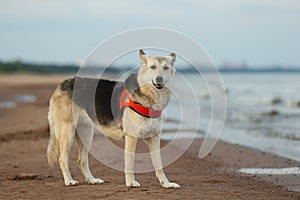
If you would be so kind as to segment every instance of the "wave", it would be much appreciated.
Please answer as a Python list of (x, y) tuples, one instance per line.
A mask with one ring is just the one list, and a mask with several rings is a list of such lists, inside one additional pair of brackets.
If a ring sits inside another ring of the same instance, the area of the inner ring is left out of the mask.
[(16, 95), (13, 101), (6, 101), (0, 102), (0, 109), (11, 109), (16, 108), (19, 103), (32, 103), (36, 102), (36, 96), (32, 95)]
[(290, 107), (293, 108), (300, 108), (300, 100), (296, 101), (290, 101), (286, 104)]
[(16, 107), (18, 105), (14, 102), (10, 101), (5, 101), (7, 102), (0, 102), (0, 109), (11, 109)]
[(283, 104), (284, 102), (281, 98), (277, 97), (273, 97), (271, 98), (266, 98), (258, 99), (255, 101), (259, 104), (266, 105), (276, 105)]
[(280, 112), (277, 110), (271, 110), (267, 112), (263, 112), (262, 115), (267, 116), (276, 116), (280, 115)]
[(227, 96), (229, 97), (228, 99), (229, 103), (233, 103), (234, 104), (236, 103), (240, 105), (253, 106), (259, 105), (263, 106), (272, 105), (281, 105), (285, 104), (284, 100), (278, 97), (265, 98), (261, 98), (245, 97), (233, 97)]
[(228, 113), (226, 121), (229, 123), (234, 123), (238, 122), (239, 124), (239, 126), (253, 126), (253, 124), (257, 124), (264, 123), (270, 120), (270, 118), (276, 118), (274, 117), (284, 118), (289, 116), (289, 114), (283, 113), (281, 111), (274, 109), (270, 109), (272, 110), (264, 110), (253, 112), (241, 111), (237, 111)]
[(28, 95), (26, 94), (24, 95), (16, 95), (15, 97), (15, 101), (19, 102), (20, 103), (32, 103), (36, 102), (36, 98), (37, 100), (36, 96), (32, 95)]
[(248, 106), (256, 106), (254, 105), (263, 106), (285, 106), (291, 108), (300, 108), (300, 100), (283, 100), (283, 99), (279, 97), (265, 98), (254, 98), (239, 97), (235, 98), (232, 98), (231, 101), (229, 97), (229, 103), (233, 103), (234, 104), (236, 103)]
[(210, 94), (208, 93), (202, 93), (197, 95), (198, 99), (209, 99), (210, 98)]
[(281, 132), (280, 133), (278, 132), (270, 131), (265, 134), (267, 137), (276, 138), (286, 139), (289, 140), (300, 141), (300, 140), (299, 136), (298, 136), (294, 134), (285, 134)]

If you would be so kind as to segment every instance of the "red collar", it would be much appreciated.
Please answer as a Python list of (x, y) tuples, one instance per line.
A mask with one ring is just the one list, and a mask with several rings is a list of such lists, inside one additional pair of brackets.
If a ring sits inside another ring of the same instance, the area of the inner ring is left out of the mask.
[[(122, 111), (125, 107), (129, 107), (130, 108), (139, 114), (145, 117), (150, 118), (157, 118), (161, 116), (162, 110), (158, 110), (158, 111), (152, 109), (144, 106), (138, 103), (133, 101), (130, 97), (128, 92), (126, 88), (126, 86), (124, 86), (123, 92), (122, 92), (120, 100), (120, 108)], [(127, 96), (128, 100), (128, 102), (124, 102), (125, 95)]]

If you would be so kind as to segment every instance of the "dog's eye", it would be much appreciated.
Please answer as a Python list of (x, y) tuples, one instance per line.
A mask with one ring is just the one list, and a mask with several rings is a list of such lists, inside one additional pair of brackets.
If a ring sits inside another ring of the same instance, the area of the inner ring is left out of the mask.
[(163, 69), (165, 70), (169, 70), (169, 66), (164, 66)]
[(156, 69), (156, 67), (157, 66), (153, 65), (149, 68), (154, 69)]

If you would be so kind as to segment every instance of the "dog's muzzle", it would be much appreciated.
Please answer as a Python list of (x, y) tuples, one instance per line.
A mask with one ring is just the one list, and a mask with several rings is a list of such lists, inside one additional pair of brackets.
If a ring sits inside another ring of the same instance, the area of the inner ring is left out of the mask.
[(164, 77), (158, 76), (157, 76), (154, 83), (154, 81), (152, 81), (152, 82), (154, 86), (158, 89), (162, 89), (164, 87), (163, 78)]

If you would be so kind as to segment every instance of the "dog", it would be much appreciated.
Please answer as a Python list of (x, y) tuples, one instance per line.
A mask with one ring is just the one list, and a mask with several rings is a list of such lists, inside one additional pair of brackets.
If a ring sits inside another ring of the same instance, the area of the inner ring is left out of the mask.
[[(112, 138), (117, 139), (125, 138), (125, 179), (127, 187), (140, 187), (140, 183), (134, 179), (134, 159), (137, 141), (141, 137), (148, 146), (155, 173), (160, 183), (163, 188), (179, 188), (180, 186), (176, 183), (169, 182), (164, 172), (161, 159), (160, 148), (160, 134), (164, 119), (161, 114), (163, 109), (167, 106), (171, 93), (168, 85), (171, 81), (175, 72), (174, 64), (176, 57), (176, 53), (171, 53), (167, 56), (148, 56), (141, 48), (139, 54), (141, 62), (141, 66), (136, 74), (132, 74), (123, 82), (121, 82), (77, 76), (71, 79), (67, 79), (60, 84), (54, 92), (50, 99), (49, 106), (48, 118), (50, 130), (50, 135), (47, 154), (49, 164), (54, 165), (58, 160), (64, 179), (65, 186), (78, 185), (78, 181), (73, 180), (69, 170), (69, 153), (75, 137), (78, 143), (79, 149), (78, 163), (82, 173), (89, 184), (101, 184), (105, 182), (101, 179), (95, 178), (89, 170), (88, 155), (95, 128), (105, 135)], [(95, 100), (94, 115), (84, 98), (89, 85), (95, 83), (97, 80), (97, 87), (95, 93)], [(75, 81), (79, 81), (79, 92), (82, 96), (80, 98), (74, 97), (74, 87)], [(84, 133), (84, 139), (78, 136), (78, 132)], [(78, 112), (74, 113), (72, 108), (76, 108)]]

